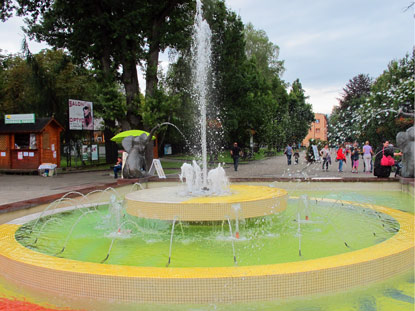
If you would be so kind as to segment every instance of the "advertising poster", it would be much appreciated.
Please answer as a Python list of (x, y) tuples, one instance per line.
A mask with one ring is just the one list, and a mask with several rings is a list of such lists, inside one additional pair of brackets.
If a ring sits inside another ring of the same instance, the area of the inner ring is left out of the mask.
[(87, 161), (89, 157), (90, 149), (88, 145), (83, 145), (82, 148), (82, 157), (83, 161)]
[(85, 101), (69, 99), (69, 130), (94, 130), (93, 113), (93, 103)]
[(91, 158), (94, 162), (94, 160), (98, 160), (98, 145), (92, 145), (91, 147), (92, 149), (91, 154)]

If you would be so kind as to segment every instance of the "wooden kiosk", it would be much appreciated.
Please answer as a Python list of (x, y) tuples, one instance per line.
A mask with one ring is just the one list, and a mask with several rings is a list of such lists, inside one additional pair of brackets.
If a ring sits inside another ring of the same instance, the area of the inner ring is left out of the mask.
[(33, 123), (11, 124), (7, 124), (2, 120), (0, 123), (0, 170), (13, 171), (37, 171), (38, 167), (43, 163), (51, 163), (60, 166), (60, 134), (64, 128), (53, 118), (39, 118)]

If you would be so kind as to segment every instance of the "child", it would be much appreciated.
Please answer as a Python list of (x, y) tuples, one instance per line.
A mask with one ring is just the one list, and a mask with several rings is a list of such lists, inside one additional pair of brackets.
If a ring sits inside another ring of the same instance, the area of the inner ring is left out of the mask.
[(296, 166), (299, 162), (299, 151), (297, 148), (294, 153), (295, 164)]
[(352, 168), (352, 173), (358, 173), (359, 160), (360, 150), (358, 147), (359, 146), (355, 143), (353, 147), (353, 150), (351, 154)]

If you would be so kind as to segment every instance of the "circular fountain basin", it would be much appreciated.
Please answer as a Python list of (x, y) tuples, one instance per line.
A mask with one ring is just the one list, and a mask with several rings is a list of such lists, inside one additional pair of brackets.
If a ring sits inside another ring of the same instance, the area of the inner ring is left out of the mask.
[(286, 190), (263, 186), (239, 185), (230, 185), (231, 194), (222, 196), (201, 196), (197, 197), (181, 195), (184, 191), (184, 187), (169, 187), (136, 191), (125, 196), (127, 213), (139, 217), (144, 218), (164, 220), (199, 221), (219, 221), (238, 218), (239, 219), (251, 218), (275, 214), (286, 209), (288, 195)]
[[(198, 303), (235, 302), (277, 299), (343, 290), (356, 286), (368, 284), (385, 279), (412, 267), (414, 263), (414, 247), (413, 243), (414, 225), (414, 215), (376, 205), (351, 202), (340, 202), (346, 204), (369, 208), (392, 217), (398, 222), (400, 228), (396, 235), (383, 242), (367, 248), (327, 257), (305, 261), (276, 264), (239, 267), (179, 268), (139, 267), (92, 263), (60, 258), (39, 253), (24, 247), (16, 241), (15, 232), (20, 226), (15, 222), (0, 226), (0, 270), (4, 275), (17, 282), (43, 290), (78, 297), (86, 297), (92, 299), (111, 299), (125, 301), (168, 303)], [(322, 199), (329, 203), (335, 200)]]

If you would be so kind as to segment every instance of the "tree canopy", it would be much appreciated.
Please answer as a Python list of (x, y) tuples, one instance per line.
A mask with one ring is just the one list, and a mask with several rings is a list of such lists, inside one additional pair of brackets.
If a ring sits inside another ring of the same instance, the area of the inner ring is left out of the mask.
[(380, 145), (382, 140), (387, 139), (393, 142), (398, 132), (403, 131), (413, 125), (413, 118), (404, 118), (398, 115), (398, 110), (409, 111), (414, 111), (415, 89), (415, 56), (414, 52), (398, 60), (394, 60), (390, 62), (386, 70), (378, 77), (374, 81), (366, 75), (360, 75), (350, 80), (345, 89), (345, 94), (339, 101), (340, 105), (336, 107), (330, 117), (329, 140), (338, 143), (357, 140), (362, 142), (368, 140), (374, 145)]
[[(0, 105), (10, 112), (18, 101), (25, 105), (41, 105), (35, 109), (42, 114), (53, 112), (63, 121), (68, 98), (89, 99), (95, 102), (95, 112), (104, 118), (108, 137), (114, 132), (117, 120), (123, 129), (136, 128), (151, 128), (157, 123), (168, 121), (174, 123), (185, 132), (193, 133), (195, 105), (192, 99), (190, 67), (191, 35), (196, 3), (190, 0), (121, 2), (113, 0), (94, 2), (70, 2), (62, 0), (13, 0), (2, 1), (2, 13), (0, 17), (4, 20), (15, 14), (26, 17), (25, 31), (30, 38), (47, 42), (55, 50), (34, 55), (28, 54), (23, 58), (5, 57), (8, 68), (3, 66), (0, 78), (0, 88), (7, 90), (0, 95), (2, 100)], [(238, 15), (227, 8), (223, 0), (204, 0), (203, 5), (205, 17), (212, 31), (212, 82), (209, 98), (208, 123), (211, 131), (210, 137), (222, 146), (237, 140), (243, 146), (247, 146), (253, 132), (257, 144), (280, 147), (289, 141), (302, 141), (314, 117), (299, 80), (294, 81), (290, 91), (290, 85), (282, 79), (285, 64), (279, 57), (279, 46), (271, 42), (264, 31), (255, 29), (251, 23), (245, 26)], [(167, 49), (177, 56), (166, 74), (159, 71), (159, 53)], [(144, 68), (146, 82), (144, 95), (138, 81), (137, 66)], [(8, 85), (7, 78), (12, 72), (16, 74), (17, 85)], [(169, 132), (166, 138), (181, 140), (177, 133)], [(47, 58), (54, 56), (53, 68), (47, 68)]]

